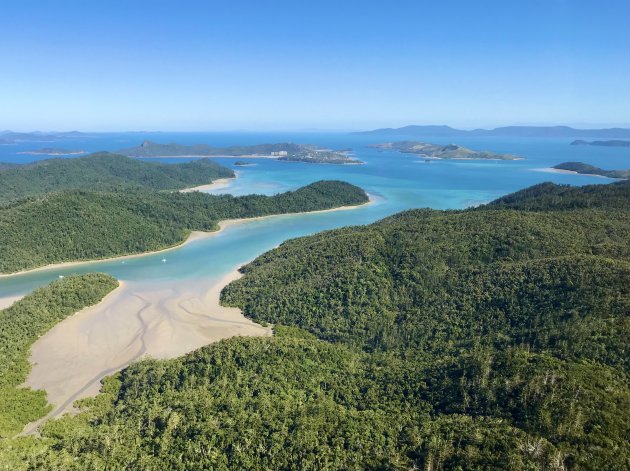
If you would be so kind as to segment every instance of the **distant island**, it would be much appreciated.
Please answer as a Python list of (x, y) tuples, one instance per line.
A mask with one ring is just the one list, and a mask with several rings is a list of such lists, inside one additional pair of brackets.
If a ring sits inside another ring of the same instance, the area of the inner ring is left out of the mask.
[(622, 179), (626, 179), (630, 178), (630, 169), (624, 170), (606, 170), (587, 164), (580, 162), (565, 162), (552, 167), (554, 169), (586, 175), (602, 176), (610, 178)]
[(228, 157), (253, 158), (270, 158), (282, 161), (337, 164), (355, 164), (364, 163), (359, 160), (349, 157), (345, 152), (320, 149), (311, 145), (287, 143), (264, 144), (245, 146), (213, 147), (205, 144), (189, 145), (183, 145), (175, 143), (161, 144), (150, 141), (145, 141), (139, 146), (120, 150), (117, 153), (131, 157), (149, 158), (172, 157), (213, 157), (217, 158)]
[(622, 140), (617, 140), (595, 141), (575, 140), (569, 145), (578, 146), (592, 146), (615, 147), (630, 147), (630, 141)]
[(251, 163), (246, 161), (237, 161), (232, 164), (235, 166), (248, 166), (255, 165)]
[(561, 137), (614, 138), (630, 138), (630, 129), (624, 128), (589, 129), (577, 129), (566, 126), (511, 126), (486, 129), (462, 130), (443, 125), (411, 125), (398, 128), (384, 128), (367, 131), (355, 132), (351, 134), (376, 135), (391, 135), (449, 137), (491, 136), (514, 137)]
[(85, 134), (77, 131), (65, 132), (52, 132), (48, 133), (36, 132), (15, 132), (6, 130), (8, 131), (0, 131), (0, 144), (14, 144), (20, 142), (48, 142), (66, 139), (73, 139), (82, 138), (86, 136)]
[(17, 154), (36, 155), (48, 155), (52, 156), (73, 155), (79, 155), (87, 152), (83, 150), (69, 150), (61, 148), (50, 148), (45, 148), (39, 149), (37, 150), (20, 152)]
[(426, 158), (439, 159), (466, 160), (521, 160), (524, 158), (510, 154), (501, 154), (488, 151), (476, 151), (455, 144), (443, 145), (438, 145), (416, 141), (401, 141), (397, 142), (393, 142), (369, 145), (369, 147), (385, 150), (386, 149), (396, 150), (403, 153), (412, 153)]

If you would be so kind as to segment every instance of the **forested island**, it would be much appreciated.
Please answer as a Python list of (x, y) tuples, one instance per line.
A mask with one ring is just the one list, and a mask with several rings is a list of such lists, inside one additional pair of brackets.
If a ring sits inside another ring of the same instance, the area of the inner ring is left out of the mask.
[(369, 147), (376, 148), (382, 150), (395, 150), (404, 153), (412, 153), (426, 158), (441, 159), (472, 160), (520, 160), (523, 158), (510, 154), (502, 154), (486, 151), (476, 151), (455, 144), (443, 145), (439, 145), (415, 141), (400, 141), (369, 145)]
[(82, 150), (71, 150), (60, 148), (53, 148), (47, 147), (39, 149), (30, 151), (19, 152), (18, 154), (33, 155), (48, 155), (52, 156), (73, 155), (79, 155), (87, 153)]
[(255, 165), (250, 162), (244, 161), (236, 161), (232, 164), (235, 166), (244, 166)]
[(18, 200), (0, 206), (0, 273), (9, 273), (60, 262), (87, 260), (154, 251), (166, 248), (182, 243), (191, 231), (214, 231), (220, 220), (320, 210), (366, 203), (369, 198), (362, 189), (341, 181), (320, 181), (295, 190), (271, 196), (253, 195), (234, 197), (230, 195), (211, 195), (199, 192), (161, 192), (129, 186), (105, 191), (69, 190)]
[(626, 140), (615, 140), (595, 141), (575, 140), (569, 145), (580, 146), (590, 146), (613, 147), (630, 147), (630, 141)]
[[(487, 205), (464, 211), (408, 210), (367, 226), (338, 229), (289, 241), (243, 267), (244, 277), (223, 290), (223, 303), (241, 307), (250, 318), (275, 324), (273, 338), (234, 338), (202, 348), (177, 360), (142, 360), (106, 379), (99, 397), (81, 402), (82, 413), (46, 423), (39, 438), (0, 440), (0, 463), (14, 470), (163, 469), (295, 469), (388, 469), (626, 470), (630, 462), (628, 409), (630, 405), (627, 347), (630, 305), (630, 181), (578, 187), (545, 183), (501, 198)], [(64, 295), (51, 302), (42, 299), (28, 300), (30, 305), (55, 305), (69, 300)], [(10, 345), (27, 345), (17, 330)], [(74, 308), (94, 301), (82, 295)], [(103, 293), (113, 286), (103, 279)], [(40, 403), (32, 411), (44, 412)]]
[(553, 169), (562, 170), (587, 175), (603, 176), (609, 178), (626, 179), (630, 178), (630, 169), (626, 170), (606, 170), (587, 164), (580, 162), (566, 162), (554, 166)]
[(345, 152), (320, 149), (315, 146), (303, 144), (284, 143), (251, 145), (246, 146), (212, 147), (206, 144), (190, 145), (183, 145), (174, 143), (168, 144), (161, 144), (150, 141), (145, 141), (139, 146), (120, 150), (118, 153), (131, 157), (230, 157), (253, 158), (274, 158), (278, 160), (313, 163), (344, 164), (357, 164), (362, 162), (348, 156)]
[(235, 177), (233, 170), (206, 159), (177, 164), (160, 164), (141, 161), (112, 153), (102, 152), (78, 158), (52, 159), (42, 160), (31, 164), (0, 166), (0, 202), (59, 191), (72, 189), (103, 190), (138, 187), (156, 190), (176, 190), (210, 183), (215, 179)]

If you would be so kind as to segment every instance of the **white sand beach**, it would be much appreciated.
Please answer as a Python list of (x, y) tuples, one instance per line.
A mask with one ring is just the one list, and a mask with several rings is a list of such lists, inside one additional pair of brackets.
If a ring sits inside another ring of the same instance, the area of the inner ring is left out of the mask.
[(209, 184), (202, 185), (184, 189), (178, 191), (184, 193), (196, 191), (208, 191), (212, 190), (221, 189), (229, 186), (231, 182), (233, 182), (235, 178), (221, 178), (223, 179), (218, 179)]
[(7, 296), (5, 297), (0, 297), (0, 310), (10, 307), (12, 304), (22, 298), (24, 296)]
[(25, 385), (34, 389), (42, 389), (48, 392), (48, 401), (55, 406), (52, 412), (40, 421), (26, 426), (24, 433), (33, 433), (43, 421), (73, 410), (73, 401), (98, 394), (101, 380), (143, 357), (161, 359), (178, 357), (210, 343), (235, 336), (271, 336), (271, 327), (263, 327), (244, 317), (239, 309), (224, 307), (219, 304), (220, 293), (224, 286), (242, 275), (235, 270), (219, 280), (188, 280), (184, 283), (147, 284), (137, 283), (122, 283), (99, 304), (85, 309), (56, 325), (33, 345), (30, 359), (33, 367)]
[(532, 170), (534, 171), (548, 173), (566, 174), (583, 176), (592, 177), (604, 178), (614, 180), (616, 179), (608, 177), (601, 175), (588, 174), (584, 174), (574, 171), (561, 169), (551, 168), (537, 168)]

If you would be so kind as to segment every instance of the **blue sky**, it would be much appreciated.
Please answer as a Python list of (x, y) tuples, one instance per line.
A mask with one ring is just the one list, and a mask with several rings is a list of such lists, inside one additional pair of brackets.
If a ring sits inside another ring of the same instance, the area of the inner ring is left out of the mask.
[(262, 1), (139, 1), (72, 1), (4, 1), (0, 7), (0, 129), (33, 130), (240, 130), (356, 129), (411, 124), (447, 124), (464, 128), (517, 124), (567, 124), (579, 127), (621, 125), (630, 127), (630, 0), (412, 1)]

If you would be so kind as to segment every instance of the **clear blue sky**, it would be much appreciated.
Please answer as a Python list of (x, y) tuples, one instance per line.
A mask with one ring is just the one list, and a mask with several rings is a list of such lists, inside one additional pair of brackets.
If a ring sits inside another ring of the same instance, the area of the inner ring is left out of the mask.
[(373, 1), (365, 0), (269, 1), (109, 0), (105, 1), (19, 0), (2, 2), (0, 13), (0, 129), (34, 130), (119, 130), (354, 129), (411, 124), (448, 124), (460, 127), (483, 127), (510, 124), (568, 124), (580, 127), (630, 124), (630, 0)]

